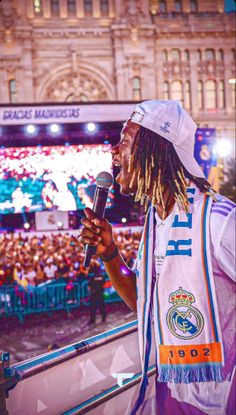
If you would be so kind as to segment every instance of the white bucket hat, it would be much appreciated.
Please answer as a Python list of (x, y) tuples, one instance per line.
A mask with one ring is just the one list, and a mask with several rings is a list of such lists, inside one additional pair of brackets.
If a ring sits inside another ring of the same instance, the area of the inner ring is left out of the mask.
[(196, 177), (205, 178), (204, 174), (202, 170), (194, 157), (195, 132), (197, 127), (196, 125), (190, 116), (181, 106), (180, 102), (172, 100), (167, 100), (163, 101), (157, 100), (148, 100), (136, 105), (135, 109), (129, 120), (142, 126), (158, 134), (173, 143), (174, 148), (179, 158), (183, 165), (189, 173)]

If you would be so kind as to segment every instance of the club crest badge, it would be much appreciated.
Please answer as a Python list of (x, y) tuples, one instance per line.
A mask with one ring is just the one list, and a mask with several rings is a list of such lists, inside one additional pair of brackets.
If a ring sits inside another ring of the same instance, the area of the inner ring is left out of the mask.
[(167, 314), (167, 324), (169, 329), (173, 335), (181, 339), (188, 340), (197, 337), (201, 333), (204, 326), (204, 320), (202, 315), (200, 311), (191, 304), (195, 302), (195, 298), (193, 294), (184, 290), (180, 287), (179, 289), (169, 295), (169, 302), (173, 304), (173, 305), (169, 310)]

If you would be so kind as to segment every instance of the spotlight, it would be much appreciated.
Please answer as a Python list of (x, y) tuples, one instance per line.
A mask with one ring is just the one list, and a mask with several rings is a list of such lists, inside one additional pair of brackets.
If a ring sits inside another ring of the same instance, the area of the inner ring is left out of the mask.
[(89, 122), (86, 126), (87, 131), (90, 132), (94, 132), (96, 130), (96, 126), (93, 122)]
[(27, 125), (25, 129), (26, 129), (27, 134), (31, 135), (35, 134), (37, 130), (35, 125), (31, 124)]
[(57, 225), (59, 229), (63, 228), (63, 222), (62, 221), (58, 221), (57, 224)]
[(231, 152), (232, 148), (232, 145), (230, 141), (226, 139), (220, 139), (216, 144), (215, 146), (217, 154), (221, 157), (223, 158), (229, 156)]
[(50, 125), (49, 128), (50, 132), (53, 134), (59, 134), (61, 131), (61, 126), (58, 124), (54, 123)]
[(127, 221), (127, 220), (124, 216), (121, 220), (122, 223), (126, 223)]
[(26, 230), (30, 228), (30, 224), (27, 222), (25, 222), (23, 226), (24, 226), (24, 230), (25, 228)]

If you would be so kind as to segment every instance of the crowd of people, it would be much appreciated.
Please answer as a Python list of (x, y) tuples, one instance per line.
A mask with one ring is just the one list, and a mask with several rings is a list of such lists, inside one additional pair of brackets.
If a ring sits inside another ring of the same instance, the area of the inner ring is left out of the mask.
[[(35, 286), (50, 281), (81, 282), (87, 278), (93, 264), (93, 261), (89, 269), (83, 267), (84, 254), (81, 246), (76, 236), (67, 233), (51, 234), (39, 236), (29, 234), (25, 237), (20, 233), (3, 233), (0, 237), (0, 286), (18, 285), (24, 288), (31, 286)], [(132, 266), (135, 257), (137, 253), (141, 232), (128, 230), (120, 230), (115, 233), (115, 237), (121, 253), (128, 264)]]

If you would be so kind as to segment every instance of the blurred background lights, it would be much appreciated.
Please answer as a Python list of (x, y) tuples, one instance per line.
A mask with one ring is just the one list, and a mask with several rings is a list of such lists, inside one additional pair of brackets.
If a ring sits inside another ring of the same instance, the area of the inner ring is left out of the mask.
[(231, 84), (236, 84), (236, 78), (231, 78), (227, 81)]
[(86, 126), (87, 131), (92, 132), (94, 132), (96, 130), (96, 126), (95, 123), (91, 122), (89, 122)]
[(27, 222), (25, 222), (24, 225), (24, 229), (29, 229), (30, 228), (30, 224)]
[(63, 228), (63, 222), (62, 221), (58, 221), (57, 224), (58, 228)]
[(127, 221), (127, 220), (124, 216), (121, 220), (122, 223), (126, 223)]
[(36, 126), (32, 124), (30, 124), (26, 126), (26, 131), (28, 134), (32, 134), (36, 133)]
[(50, 132), (54, 134), (56, 134), (60, 132), (61, 130), (61, 128), (59, 124), (54, 123), (50, 125), (49, 128)]
[(232, 146), (231, 142), (227, 139), (221, 139), (216, 143), (215, 147), (216, 151), (218, 155), (218, 156), (223, 158), (229, 156), (231, 152), (232, 148)]

